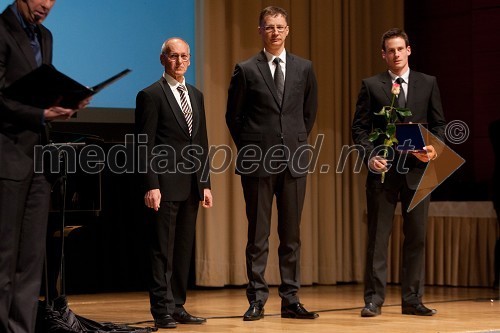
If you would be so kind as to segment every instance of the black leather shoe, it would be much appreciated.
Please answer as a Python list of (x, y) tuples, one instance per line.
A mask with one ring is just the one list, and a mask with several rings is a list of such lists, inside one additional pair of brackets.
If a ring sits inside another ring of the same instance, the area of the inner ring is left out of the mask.
[(261, 302), (251, 302), (250, 306), (243, 316), (243, 320), (246, 321), (253, 321), (261, 319), (264, 317), (264, 308)]
[(294, 303), (289, 305), (281, 307), (281, 317), (284, 318), (306, 319), (314, 319), (319, 317), (319, 314), (318, 314), (314, 312), (310, 312), (305, 309), (301, 303)]
[(206, 319), (201, 317), (197, 317), (193, 316), (186, 311), (183, 307), (178, 307), (176, 309), (172, 315), (173, 319), (178, 323), (183, 324), (201, 324), (207, 321), (206, 320)]
[(160, 328), (175, 328), (177, 327), (176, 322), (171, 315), (165, 315), (165, 316), (154, 318), (154, 321), (155, 327)]
[(376, 305), (372, 303), (368, 303), (361, 311), (361, 317), (373, 317), (377, 316), (381, 314), (381, 307)]
[(428, 308), (421, 303), (417, 304), (403, 304), (402, 307), (402, 314), (408, 315), (427, 316), (431, 316), (437, 313), (437, 310)]

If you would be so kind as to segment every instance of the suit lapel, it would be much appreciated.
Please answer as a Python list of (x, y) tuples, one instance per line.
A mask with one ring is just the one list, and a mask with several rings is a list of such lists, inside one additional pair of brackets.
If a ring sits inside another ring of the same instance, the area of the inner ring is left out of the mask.
[[(392, 92), (391, 94), (392, 86), (392, 80), (388, 72), (385, 72), (380, 75), (380, 78), (381, 88), (387, 98), (388, 102), (387, 106), (388, 105), (390, 105), (392, 100)], [(377, 112), (379, 111), (381, 110), (377, 110)]]
[(15, 15), (9, 7), (4, 12), (3, 16), (10, 29), (10, 33), (12, 34), (13, 38), (25, 57), (27, 62), (29, 63), (33, 70), (38, 67), (35, 58), (33, 50), (31, 47), (29, 39), (26, 33), (18, 21)]
[[(257, 56), (257, 66), (267, 86), (275, 101), (279, 109), (279, 102), (276, 89), (272, 75), (264, 51), (260, 51), (262, 52)], [(286, 78), (285, 80), (285, 92), (286, 90)]]
[(50, 46), (49, 39), (47, 35), (47, 33), (43, 28), (39, 27), (39, 32), (41, 36), (41, 45), (42, 59), (42, 63), (49, 64), (53, 63), (52, 62), (52, 49)]
[[(415, 107), (413, 107), (413, 99), (414, 101), (416, 94), (417, 96), (418, 89), (419, 79), (418, 75), (415, 75), (415, 72), (411, 71), (410, 70), (408, 86), (408, 90), (406, 98), (407, 100), (406, 107), (411, 110), (415, 110)], [(408, 121), (412, 119), (412, 116), (404, 118)]]
[(182, 129), (185, 134), (189, 137), (189, 132), (186, 121), (181, 109), (166, 80), (162, 77), (158, 82), (161, 87), (163, 91), (167, 101), (170, 106), (171, 110), (175, 117), (179, 125)]
[(294, 100), (291, 95), (288, 99), (288, 97), (291, 93), (291, 88), (295, 86), (299, 86), (295, 83), (298, 80), (302, 80), (298, 72), (298, 67), (293, 56), (287, 52), (286, 55), (286, 62), (285, 66), (286, 70), (285, 75), (285, 81), (283, 99), (282, 106), (289, 100)]
[(187, 84), (186, 85), (186, 86), (188, 90), (191, 106), (193, 119), (192, 128), (192, 132), (191, 137), (194, 137), (198, 130), (200, 122), (200, 112), (198, 108), (197, 102), (195, 99), (195, 94), (191, 85)]

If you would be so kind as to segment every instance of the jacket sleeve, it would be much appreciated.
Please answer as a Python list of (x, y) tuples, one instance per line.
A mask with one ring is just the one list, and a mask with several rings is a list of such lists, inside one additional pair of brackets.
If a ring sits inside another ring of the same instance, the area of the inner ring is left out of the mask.
[(429, 100), (428, 110), (427, 114), (429, 126), (430, 131), (435, 135), (442, 141), (444, 142), (445, 138), (444, 132), (445, 132), (446, 123), (442, 107), (440, 92), (437, 83), (437, 79), (434, 77), (432, 77), (432, 83), (431, 96)]
[(374, 144), (369, 139), (369, 134), (371, 133), (373, 125), (373, 110), (371, 110), (371, 100), (369, 88), (365, 80), (363, 80), (357, 101), (351, 129), (353, 142), (357, 145), (361, 146), (365, 153), (365, 162), (374, 148)]
[(244, 70), (240, 65), (236, 65), (229, 85), (227, 105), (225, 118), (227, 126), (236, 145), (239, 146), (241, 131), (245, 122), (245, 111), (244, 109), (246, 97), (246, 82)]
[(308, 137), (315, 122), (318, 104), (317, 95), (318, 95), (317, 88), (317, 82), (315, 74), (311, 63), (310, 63), (306, 84), (306, 89), (305, 93), (303, 111), (304, 109), (304, 122), (307, 132)]
[[(144, 91), (140, 91), (136, 98), (135, 122), (136, 124), (136, 134), (145, 136), (147, 140), (147, 151), (151, 152), (155, 144), (156, 131), (158, 122), (158, 107), (150, 95)], [(160, 189), (159, 179), (157, 174), (151, 169), (151, 160), (152, 156), (149, 154), (139, 154), (139, 165), (145, 166), (147, 171), (142, 175), (144, 190), (146, 192), (152, 189)]]

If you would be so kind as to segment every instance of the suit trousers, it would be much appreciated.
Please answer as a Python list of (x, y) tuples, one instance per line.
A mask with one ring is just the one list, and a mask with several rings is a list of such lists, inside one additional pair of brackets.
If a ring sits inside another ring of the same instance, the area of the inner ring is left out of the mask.
[(404, 242), (403, 246), (401, 279), (402, 299), (403, 303), (412, 304), (420, 303), (423, 294), (425, 273), (425, 245), (428, 210), (430, 199), (428, 197), (417, 205), (412, 211), (407, 211), (415, 191), (408, 188), (404, 175), (397, 175), (400, 179), (398, 187), (390, 188), (367, 188), (368, 244), (366, 257), (364, 298), (365, 304), (371, 303), (380, 306), (384, 303), (387, 280), (387, 261), (388, 245), (393, 226), (394, 213), (399, 198), (401, 202), (403, 223)]
[(0, 180), (0, 332), (34, 332), (35, 323), (41, 284), (41, 278), (45, 252), (47, 223), (50, 197), (50, 186), (43, 174), (33, 174), (23, 181)]
[(270, 234), (272, 206), (274, 195), (277, 201), (279, 246), (278, 251), (281, 282), (278, 290), (282, 301), (282, 305), (287, 305), (299, 302), (297, 294), (300, 284), (300, 223), (306, 188), (306, 177), (293, 178), (288, 169), (286, 169), (282, 172), (265, 177), (253, 177), (241, 175), (241, 179), (246, 205), (246, 211), (248, 222), (248, 236), (246, 250), (246, 256), (247, 276), (249, 281), (246, 292), (249, 303), (259, 301), (265, 304), (269, 296), (269, 287), (264, 278), (269, 250), (269, 243), (268, 239)]
[(199, 196), (193, 185), (193, 189), (186, 201), (162, 201), (158, 212), (148, 212), (154, 215), (151, 222), (150, 243), (150, 254), (152, 273), (152, 278), (150, 284), (150, 298), (151, 312), (154, 318), (173, 313), (176, 305), (183, 305), (186, 300), (187, 285), (195, 234), (196, 221), (199, 204)]

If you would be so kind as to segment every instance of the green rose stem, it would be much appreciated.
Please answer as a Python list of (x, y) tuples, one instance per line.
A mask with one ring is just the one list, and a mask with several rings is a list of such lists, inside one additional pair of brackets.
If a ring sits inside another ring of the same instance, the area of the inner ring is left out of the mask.
[[(382, 156), (385, 160), (388, 155), (388, 148), (398, 143), (396, 136), (396, 127), (395, 123), (397, 119), (397, 115), (399, 114), (403, 117), (411, 116), (411, 110), (404, 108), (398, 108), (394, 107), (395, 100), (400, 91), (400, 84), (394, 83), (391, 91), (392, 95), (391, 106), (383, 106), (380, 112), (374, 114), (379, 115), (385, 116), (386, 121), (387, 125), (384, 131), (379, 128), (374, 129), (369, 136), (369, 141), (374, 142), (381, 135), (385, 135), (384, 143), (384, 147), (382, 151)], [(384, 183), (385, 179), (385, 175), (386, 171), (382, 171), (381, 176), (381, 182)]]

